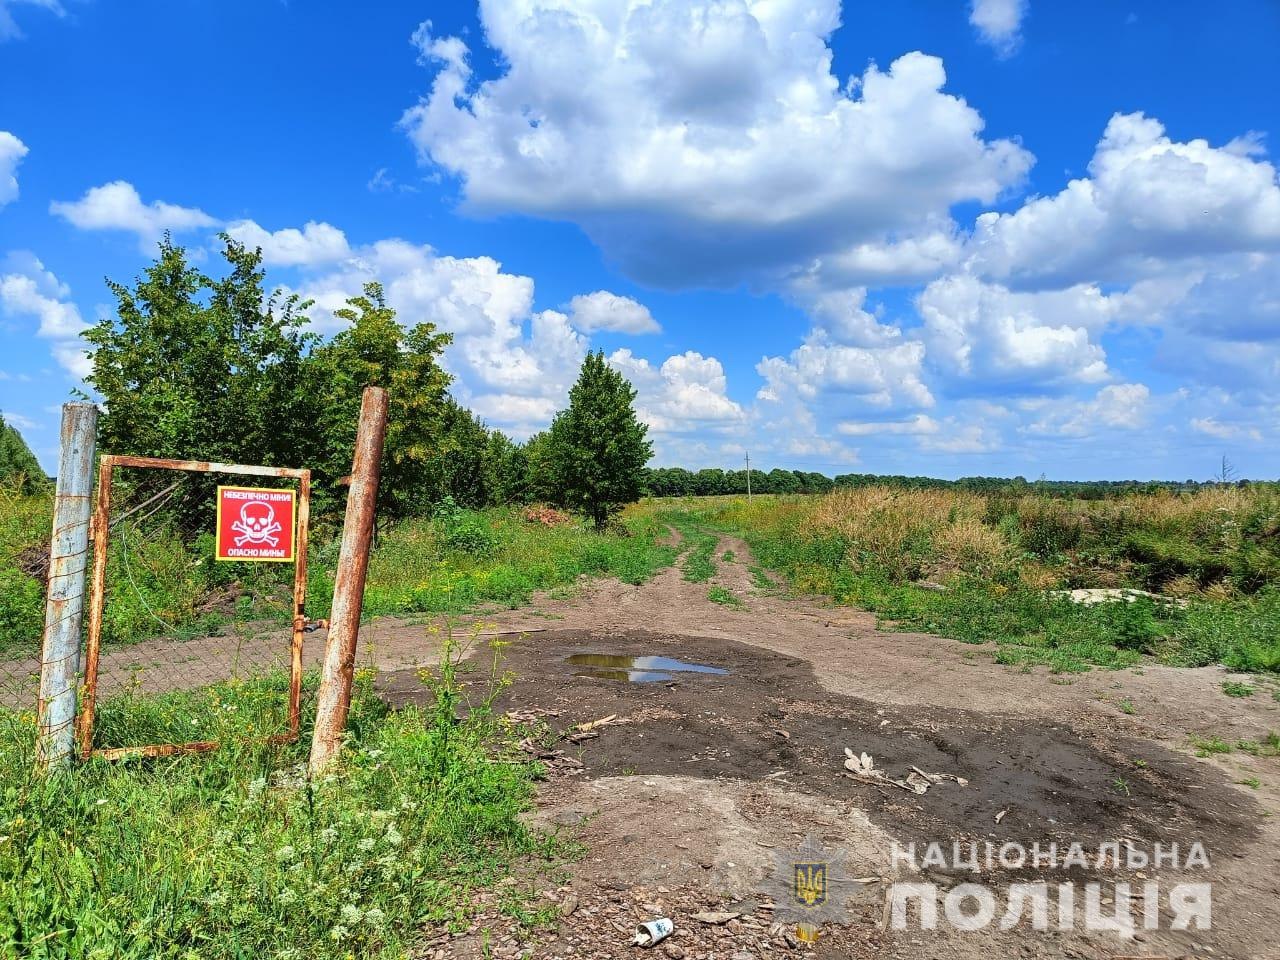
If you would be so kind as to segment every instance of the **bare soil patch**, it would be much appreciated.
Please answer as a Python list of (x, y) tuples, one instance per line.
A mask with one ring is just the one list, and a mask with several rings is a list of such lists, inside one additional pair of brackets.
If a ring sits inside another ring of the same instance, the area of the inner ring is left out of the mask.
[[(516, 638), (504, 652), (504, 665), (517, 679), (496, 705), (498, 709), (551, 711), (550, 724), (564, 730), (611, 715), (631, 721), (599, 727), (597, 737), (569, 747), (589, 777), (634, 776), (766, 781), (842, 802), (855, 798), (869, 817), (904, 841), (925, 844), (939, 838), (1098, 843), (1122, 837), (1145, 842), (1200, 841), (1227, 855), (1255, 839), (1258, 807), (1189, 759), (1139, 739), (1076, 730), (1066, 724), (963, 710), (879, 705), (866, 699), (830, 693), (818, 683), (810, 662), (733, 641), (639, 631), (607, 633), (566, 629)], [(727, 670), (723, 675), (673, 671), (668, 681), (631, 682), (609, 677), (626, 671), (584, 667), (569, 658), (585, 654), (678, 658)], [(968, 784), (941, 783), (921, 796), (844, 774), (844, 747), (869, 753), (894, 776), (914, 768), (962, 776)], [(393, 705), (422, 698), (424, 689), (414, 670), (385, 674), (378, 687)]]

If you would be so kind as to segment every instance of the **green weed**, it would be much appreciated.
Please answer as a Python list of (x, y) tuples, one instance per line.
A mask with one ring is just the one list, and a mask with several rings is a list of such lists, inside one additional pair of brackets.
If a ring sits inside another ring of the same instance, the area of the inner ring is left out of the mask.
[(718, 538), (705, 530), (689, 522), (684, 516), (671, 519), (671, 524), (680, 531), (685, 542), (688, 546), (688, 551), (681, 563), (683, 579), (690, 582), (706, 582), (715, 574), (716, 569), (713, 557)]
[[(529, 804), (536, 770), (513, 745), (516, 734), (492, 714), (487, 693), (455, 720), (463, 689), (447, 666), (425, 691), (427, 706), (389, 711), (373, 696), (364, 677), (350, 717), (347, 751), (333, 776), (308, 784), (303, 775), (309, 732), (296, 744), (229, 743), (210, 754), (154, 760), (90, 761), (66, 776), (42, 779), (31, 774), (33, 718), (0, 711), (0, 942), (5, 955), (47, 960), (88, 956), (121, 958), (402, 957), (421, 926), (465, 919), (472, 890), (497, 883), (517, 855), (552, 852), (520, 819)], [(259, 709), (254, 688), (247, 685), (225, 685), (163, 701), (174, 722), (208, 719), (215, 702), (252, 715)], [(107, 723), (141, 736), (153, 723), (136, 700)]]
[(1216, 735), (1204, 738), (1193, 735), (1190, 742), (1195, 749), (1196, 756), (1203, 757), (1219, 754), (1229, 754), (1232, 750), (1232, 746)]
[(1236, 742), (1235, 748), (1250, 755), (1272, 757), (1280, 755), (1280, 735), (1273, 732), (1267, 734), (1259, 741), (1241, 739)]
[(1223, 681), (1221, 688), (1224, 694), (1230, 697), (1237, 698), (1252, 697), (1256, 689), (1249, 684), (1237, 681)]
[(713, 586), (708, 590), (707, 599), (713, 602), (735, 609), (742, 609), (745, 605), (741, 599), (731, 591), (726, 588), (718, 586)]

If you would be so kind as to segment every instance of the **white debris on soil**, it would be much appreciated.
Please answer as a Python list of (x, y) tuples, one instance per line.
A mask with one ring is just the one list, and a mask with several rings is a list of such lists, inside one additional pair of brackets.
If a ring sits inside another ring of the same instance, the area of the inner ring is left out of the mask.
[[(410, 953), (417, 960), (518, 960), (522, 958), (546, 958), (550, 960), (627, 960), (653, 956), (668, 960), (729, 960), (735, 956), (754, 959), (812, 957), (813, 947), (796, 938), (793, 925), (775, 921), (773, 904), (764, 898), (737, 908), (692, 885), (630, 887), (620, 881), (579, 890), (567, 885), (540, 891), (532, 907), (558, 907), (559, 922), (553, 926), (525, 925), (502, 908), (503, 895), (491, 889), (473, 893), (474, 916), (464, 929), (434, 928)], [(670, 930), (656, 943), (637, 943), (637, 928), (651, 919), (654, 906), (661, 910)], [(823, 928), (824, 941), (844, 945), (847, 936), (841, 927)], [(872, 932), (871, 950), (878, 933)]]
[(846, 759), (844, 763), (845, 769), (857, 778), (890, 784), (918, 795), (924, 794), (933, 786), (945, 781), (954, 782), (962, 786), (967, 785), (967, 779), (949, 774), (926, 772), (912, 765), (909, 772), (904, 778), (898, 779), (892, 778), (882, 770), (876, 767), (873, 758), (867, 753), (855, 754), (853, 750), (845, 748)]
[(1110, 602), (1126, 602), (1131, 603), (1141, 598), (1149, 599), (1155, 602), (1168, 603), (1181, 608), (1188, 605), (1188, 600), (1172, 598), (1136, 588), (1079, 588), (1081, 589), (1048, 591), (1051, 596), (1063, 597), (1079, 604), (1088, 605)]

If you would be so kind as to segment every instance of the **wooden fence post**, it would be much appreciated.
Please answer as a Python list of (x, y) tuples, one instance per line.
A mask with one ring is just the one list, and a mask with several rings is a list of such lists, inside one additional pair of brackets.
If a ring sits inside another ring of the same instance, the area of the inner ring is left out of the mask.
[(337, 757), (350, 706), (356, 649), (375, 513), (387, 416), (387, 394), (381, 387), (367, 387), (363, 393), (344, 525), (336, 576), (330, 624), (317, 700), (317, 711), (308, 770), (312, 776), (322, 773)]
[(75, 749), (75, 730), (91, 502), (98, 409), (92, 403), (67, 403), (62, 406), (61, 445), (55, 495), (38, 704), (37, 766), (41, 769), (66, 769)]

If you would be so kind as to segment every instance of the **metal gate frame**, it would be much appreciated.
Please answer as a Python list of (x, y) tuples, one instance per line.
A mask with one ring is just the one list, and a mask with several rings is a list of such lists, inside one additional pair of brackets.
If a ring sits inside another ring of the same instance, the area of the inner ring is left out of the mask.
[(304, 611), (307, 576), (307, 557), (311, 476), (310, 469), (258, 466), (104, 454), (100, 459), (97, 494), (90, 534), (94, 549), (83, 693), (77, 724), (79, 748), (82, 759), (98, 756), (109, 759), (137, 756), (153, 757), (213, 750), (219, 747), (218, 741), (200, 741), (181, 744), (159, 744), (103, 749), (92, 748), (107, 565), (112, 481), (114, 468), (121, 467), (298, 479), (299, 487), (295, 556), (289, 701), (289, 732), (269, 737), (268, 742), (295, 742), (300, 734), (303, 636), (308, 624)]

